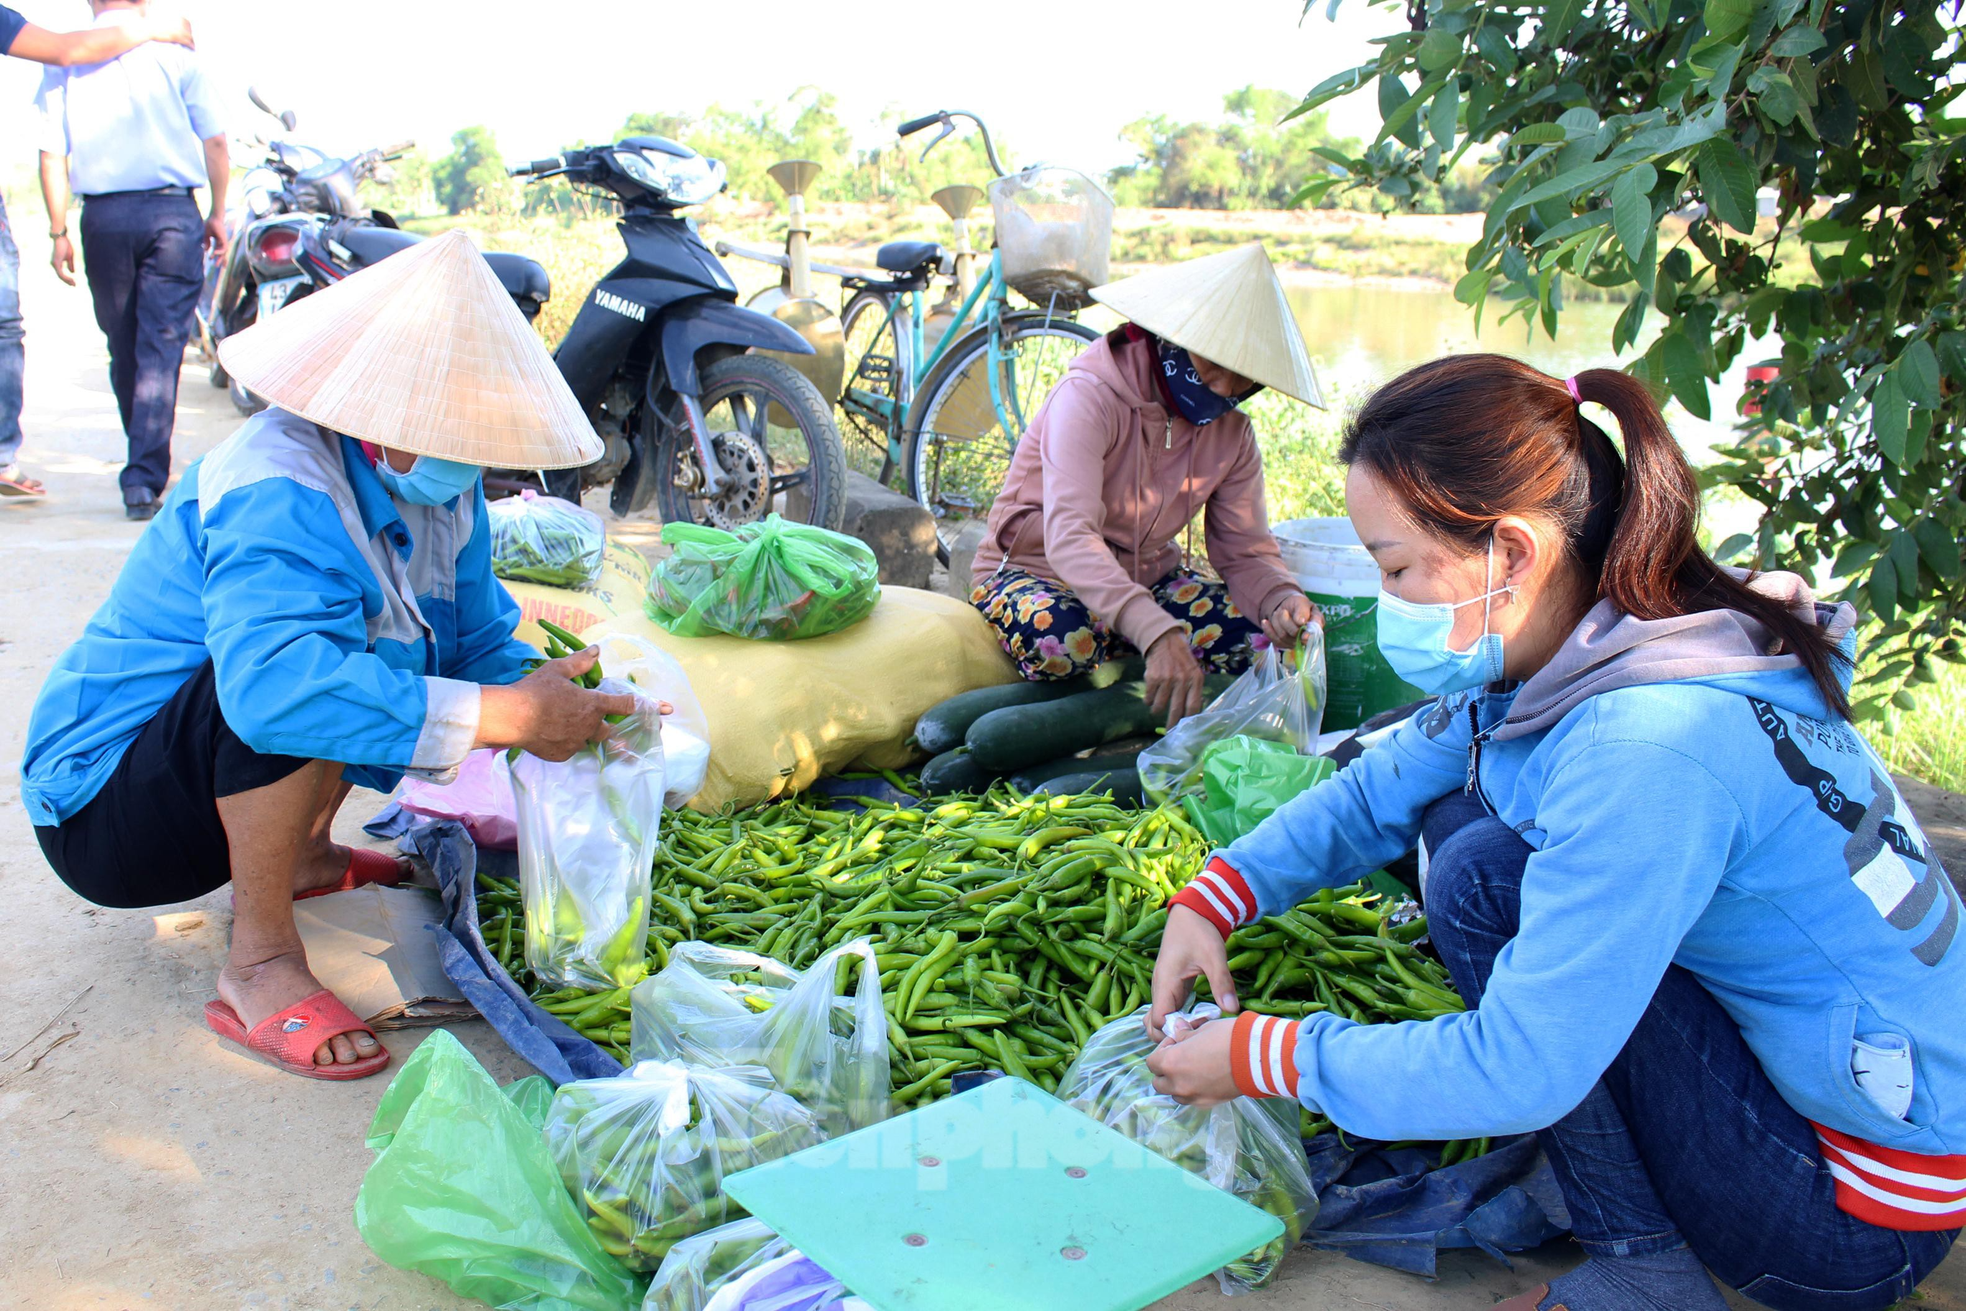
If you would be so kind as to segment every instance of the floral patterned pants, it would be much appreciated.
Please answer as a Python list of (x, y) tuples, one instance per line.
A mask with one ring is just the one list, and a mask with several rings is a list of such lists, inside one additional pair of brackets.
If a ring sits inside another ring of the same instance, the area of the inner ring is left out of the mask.
[[(1069, 589), (1008, 565), (972, 590), (970, 600), (998, 632), (1002, 645), (1027, 680), (1059, 680), (1083, 674), (1110, 658), (1132, 652), (1131, 645), (1108, 629)], [(1150, 587), (1156, 602), (1186, 630), (1193, 653), (1209, 673), (1236, 673), (1248, 668), (1252, 654), (1251, 639), (1261, 633), (1260, 625), (1243, 615), (1230, 599), (1225, 584), (1200, 580), (1177, 570)]]

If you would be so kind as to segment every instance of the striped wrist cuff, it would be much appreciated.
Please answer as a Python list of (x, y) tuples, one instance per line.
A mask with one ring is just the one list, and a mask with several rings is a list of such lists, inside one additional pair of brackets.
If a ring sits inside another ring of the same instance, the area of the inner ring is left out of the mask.
[(1184, 906), (1197, 912), (1210, 922), (1225, 938), (1237, 928), (1257, 918), (1257, 901), (1242, 876), (1220, 858), (1210, 859), (1207, 868), (1171, 899), (1170, 904)]
[(1298, 1072), (1295, 1056), (1299, 1022), (1244, 1011), (1235, 1018), (1231, 1041), (1232, 1077), (1238, 1092), (1250, 1097), (1298, 1097)]

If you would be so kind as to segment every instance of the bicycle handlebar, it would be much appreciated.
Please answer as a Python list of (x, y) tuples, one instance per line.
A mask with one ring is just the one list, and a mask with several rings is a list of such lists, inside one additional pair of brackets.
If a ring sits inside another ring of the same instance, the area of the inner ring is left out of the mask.
[(945, 112), (940, 111), (901, 123), (896, 130), (898, 137), (904, 138), (936, 123), (946, 121), (948, 116)]
[(998, 156), (989, 130), (980, 117), (972, 112), (945, 110), (905, 122), (897, 128), (897, 136), (905, 137), (936, 123), (942, 124), (944, 130), (923, 150), (923, 158), (938, 144), (955, 130), (954, 118), (966, 118), (975, 124), (981, 135), (987, 158), (993, 177), (1003, 177), (1006, 172)]

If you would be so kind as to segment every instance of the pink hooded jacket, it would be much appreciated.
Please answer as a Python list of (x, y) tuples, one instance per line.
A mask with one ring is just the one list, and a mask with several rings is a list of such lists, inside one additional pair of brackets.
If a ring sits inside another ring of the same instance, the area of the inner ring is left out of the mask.
[(1268, 526), (1260, 452), (1248, 417), (1233, 411), (1201, 428), (1162, 405), (1153, 341), (1115, 333), (1096, 341), (1079, 356), (1040, 407), (1016, 450), (1004, 489), (996, 499), (974, 561), (973, 584), (982, 584), (1005, 562), (1068, 588), (1100, 619), (1141, 652), (1178, 623), (1154, 601), (1149, 586), (1176, 568), (1183, 556), (1175, 541), (1199, 509), (1205, 509), (1204, 537), (1208, 558), (1222, 576), (1239, 611), (1261, 620), (1286, 593), (1302, 591), (1285, 568)]

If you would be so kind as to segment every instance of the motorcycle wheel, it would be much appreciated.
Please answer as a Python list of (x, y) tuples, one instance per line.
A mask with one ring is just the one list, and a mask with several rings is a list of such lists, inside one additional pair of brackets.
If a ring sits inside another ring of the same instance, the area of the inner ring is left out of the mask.
[[(781, 360), (749, 354), (729, 357), (701, 370), (701, 401), (718, 457), (733, 479), (715, 499), (704, 495), (696, 453), (680, 401), (670, 408), (655, 450), (655, 502), (664, 522), (691, 522), (729, 530), (777, 512), (787, 519), (838, 530), (844, 522), (846, 456), (829, 408), (813, 384)], [(792, 420), (789, 427), (771, 421), (774, 414)]]
[(235, 379), (228, 376), (225, 386), (229, 396), (236, 410), (243, 416), (249, 417), (267, 408), (267, 402), (256, 394), (247, 389)]
[(228, 389), (230, 380), (229, 376), (219, 362), (215, 352), (210, 355), (210, 361), (208, 371), (208, 379), (211, 386), (221, 389)]

